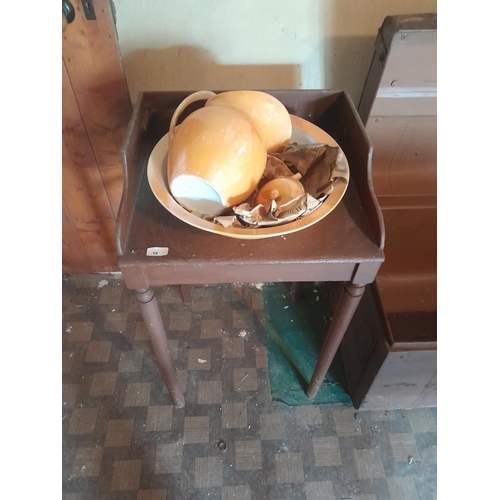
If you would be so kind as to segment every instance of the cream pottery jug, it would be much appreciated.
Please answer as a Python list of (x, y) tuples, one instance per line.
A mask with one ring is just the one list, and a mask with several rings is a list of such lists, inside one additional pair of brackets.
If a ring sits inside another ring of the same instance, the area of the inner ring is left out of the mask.
[[(288, 143), (292, 132), (291, 119), (286, 109), (277, 99), (263, 92), (251, 91), (235, 91), (218, 94), (208, 91), (201, 91), (188, 96), (178, 107), (174, 113), (170, 124), (167, 175), (170, 192), (179, 204), (190, 211), (197, 212), (203, 215), (217, 215), (226, 208), (243, 202), (254, 191), (263, 175), (267, 159), (267, 153), (276, 151)], [(190, 103), (203, 99), (208, 99), (204, 107), (192, 112), (179, 126), (175, 126), (181, 113)]]

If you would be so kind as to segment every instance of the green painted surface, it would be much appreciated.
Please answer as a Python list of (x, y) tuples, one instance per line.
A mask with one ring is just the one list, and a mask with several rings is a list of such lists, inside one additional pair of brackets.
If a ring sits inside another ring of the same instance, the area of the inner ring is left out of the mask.
[(351, 404), (351, 400), (342, 387), (343, 381), (342, 376), (343, 372), (340, 356), (336, 356), (328, 373), (313, 403), (307, 399), (305, 391), (314, 369), (315, 363), (328, 328), (330, 317), (329, 307), (323, 290), (324, 284), (303, 283), (303, 296), (295, 302), (290, 297), (290, 284), (280, 283), (269, 283), (262, 288), (266, 326), (266, 343), (268, 354), (270, 385), (273, 400), (292, 406), (332, 403)]

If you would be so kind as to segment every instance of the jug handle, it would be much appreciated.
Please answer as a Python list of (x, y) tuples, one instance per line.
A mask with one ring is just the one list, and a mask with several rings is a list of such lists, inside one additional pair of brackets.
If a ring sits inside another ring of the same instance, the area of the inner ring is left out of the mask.
[(212, 97), (216, 95), (213, 91), (199, 91), (190, 95), (183, 100), (176, 109), (173, 115), (170, 123), (169, 136), (169, 148), (170, 148), (175, 134), (176, 124), (178, 119), (180, 115), (188, 105), (196, 101), (203, 100), (207, 100)]

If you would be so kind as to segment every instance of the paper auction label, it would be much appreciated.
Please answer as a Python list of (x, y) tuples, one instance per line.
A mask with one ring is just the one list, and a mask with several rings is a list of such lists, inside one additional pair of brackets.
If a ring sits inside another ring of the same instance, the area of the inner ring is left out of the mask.
[(146, 255), (149, 256), (165, 256), (167, 255), (169, 250), (168, 247), (151, 247), (147, 249)]

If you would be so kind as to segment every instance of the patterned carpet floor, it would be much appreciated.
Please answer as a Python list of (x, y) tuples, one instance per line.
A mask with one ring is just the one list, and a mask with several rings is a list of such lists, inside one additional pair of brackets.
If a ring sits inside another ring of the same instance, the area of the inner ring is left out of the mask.
[(63, 500), (105, 499), (110, 500), (228, 499), (374, 500), (428, 500), (436, 498), (436, 407), (414, 410), (356, 411), (348, 404), (329, 404), (291, 407), (271, 401), (262, 292), (258, 285), (221, 285), (192, 287), (192, 303), (184, 305), (179, 286), (154, 288), (187, 404), (183, 409), (175, 408), (156, 368), (149, 339), (132, 292), (127, 289), (119, 275), (63, 276), (62, 355), (62, 435), (63, 445), (62, 482)]

